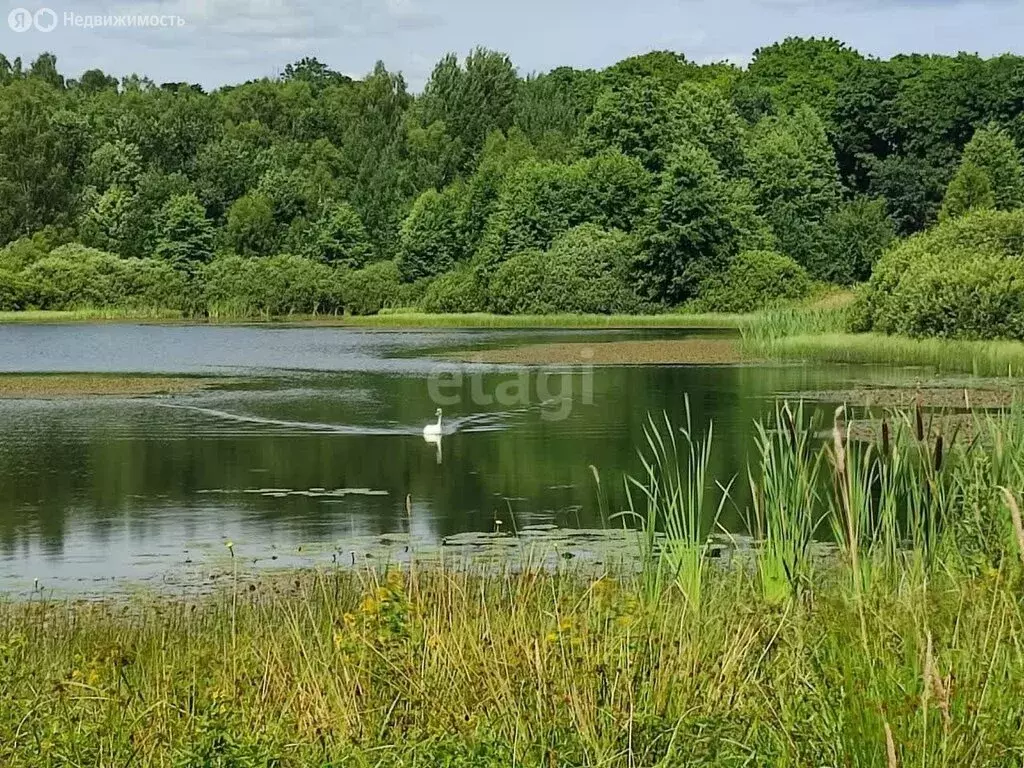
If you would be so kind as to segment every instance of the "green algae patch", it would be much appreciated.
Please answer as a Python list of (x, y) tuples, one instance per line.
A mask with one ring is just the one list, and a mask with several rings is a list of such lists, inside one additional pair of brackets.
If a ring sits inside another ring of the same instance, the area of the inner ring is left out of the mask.
[(619, 341), (595, 343), (581, 342), (533, 344), (510, 348), (458, 353), (454, 356), (463, 361), (475, 363), (533, 365), (729, 365), (752, 362), (757, 359), (743, 353), (737, 340), (716, 338), (690, 338), (688, 339)]
[(0, 374), (0, 399), (50, 399), (113, 396), (136, 396), (186, 394), (225, 384), (224, 380), (213, 378), (97, 374)]

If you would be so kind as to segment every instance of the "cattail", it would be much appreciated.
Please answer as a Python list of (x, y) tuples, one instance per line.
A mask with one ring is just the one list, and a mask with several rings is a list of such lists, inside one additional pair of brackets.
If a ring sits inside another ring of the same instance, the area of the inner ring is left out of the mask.
[(1021, 515), (1020, 509), (1015, 496), (1009, 489), (1002, 487), (1000, 489), (1011, 514), (1012, 521), (1018, 545), (1019, 554), (1023, 565), (1024, 563), (1024, 522)]
[(845, 406), (840, 406), (835, 411), (833, 437), (834, 445), (836, 480), (840, 501), (845, 515), (850, 559), (853, 572), (856, 580), (859, 573), (858, 533), (854, 519), (850, 494), (850, 479), (847, 466), (847, 438), (845, 420)]
[(836, 472), (838, 476), (845, 477), (846, 472), (845, 427), (845, 406), (840, 406), (835, 410), (833, 435), (835, 452)]
[(940, 433), (936, 440), (934, 456), (934, 468), (936, 472), (941, 472), (943, 461), (943, 452), (944, 446), (943, 437)]
[(889, 457), (891, 452), (890, 429), (887, 419), (883, 419), (882, 424), (882, 451), (885, 458)]
[(923, 416), (920, 395), (918, 397), (915, 407), (915, 423), (917, 440), (923, 443), (925, 431), (924, 430)]
[(785, 419), (785, 425), (788, 430), (792, 446), (792, 450), (796, 453), (798, 446), (798, 435), (794, 416), (787, 401), (784, 405), (783, 412)]

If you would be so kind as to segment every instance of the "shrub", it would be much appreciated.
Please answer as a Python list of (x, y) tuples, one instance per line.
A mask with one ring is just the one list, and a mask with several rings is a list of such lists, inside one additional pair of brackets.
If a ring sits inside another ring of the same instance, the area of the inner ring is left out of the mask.
[(548, 253), (532, 250), (517, 254), (500, 266), (490, 284), (492, 307), (496, 312), (508, 314), (585, 313), (604, 314), (634, 312), (641, 308), (641, 301), (631, 286), (631, 277), (638, 251), (636, 240), (631, 236), (616, 230), (606, 231), (593, 224), (583, 224), (556, 238)]
[(69, 244), (56, 249), (24, 270), (21, 276), (24, 285), (25, 301), (41, 309), (62, 310), (81, 308), (126, 308), (149, 307), (177, 308), (181, 306), (185, 288), (184, 277), (167, 263), (151, 259), (123, 259), (109, 253), (75, 244)]
[(9, 311), (25, 309), (26, 297), (25, 286), (20, 274), (0, 267), (0, 311)]
[(156, 259), (130, 259), (121, 259), (123, 285), (121, 306), (128, 308), (157, 308), (182, 309), (186, 290), (186, 275), (166, 262)]
[(336, 273), (329, 267), (299, 256), (287, 255), (249, 259), (233, 255), (219, 256), (204, 267), (202, 272), (206, 310), (213, 316), (231, 316), (307, 314), (336, 311), (339, 307), (334, 277)]
[(806, 270), (789, 257), (772, 251), (744, 251), (733, 259), (723, 274), (709, 278), (703, 285), (700, 298), (694, 305), (702, 311), (709, 311), (743, 313), (766, 308), (786, 300), (803, 298), (810, 292), (811, 282)]
[(984, 210), (970, 212), (958, 218), (948, 219), (932, 229), (906, 240), (888, 251), (879, 262), (869, 284), (859, 297), (855, 309), (856, 330), (873, 330), (919, 337), (932, 336), (963, 338), (1024, 338), (1024, 211), (1005, 212)]
[(14, 272), (19, 272), (48, 255), (51, 250), (46, 238), (41, 233), (37, 233), (30, 238), (24, 237), (7, 244), (0, 251), (0, 269), (5, 269)]
[(363, 269), (338, 273), (336, 280), (336, 287), (340, 301), (346, 312), (358, 315), (376, 314), (382, 309), (396, 306), (400, 303), (402, 292), (399, 270), (397, 264), (392, 261), (381, 261), (369, 265)]
[(641, 301), (631, 286), (631, 278), (640, 251), (635, 237), (617, 230), (604, 230), (593, 224), (583, 224), (555, 239), (547, 255), (548, 274), (544, 289), (558, 312), (606, 314), (635, 312), (639, 310)]
[(486, 292), (475, 271), (467, 267), (444, 274), (430, 283), (420, 304), (424, 311), (434, 313), (466, 313), (484, 311), (487, 306)]
[(555, 307), (546, 305), (544, 291), (547, 278), (546, 253), (536, 249), (530, 249), (514, 255), (499, 265), (489, 284), (491, 307), (495, 312), (502, 314), (545, 314), (555, 312)]

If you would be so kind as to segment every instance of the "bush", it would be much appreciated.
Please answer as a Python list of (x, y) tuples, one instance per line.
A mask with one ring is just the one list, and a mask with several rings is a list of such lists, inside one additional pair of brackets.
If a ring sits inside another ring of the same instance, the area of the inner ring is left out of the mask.
[(48, 310), (67, 310), (81, 308), (125, 308), (148, 307), (180, 308), (185, 290), (184, 277), (168, 264), (151, 259), (123, 259), (108, 253), (76, 244), (56, 248), (47, 256), (32, 264), (22, 273), (27, 303)]
[(187, 286), (186, 275), (166, 262), (156, 259), (131, 259), (122, 259), (123, 298), (121, 306), (127, 308), (151, 308), (182, 309)]
[(772, 251), (744, 251), (733, 259), (724, 273), (708, 279), (702, 287), (701, 295), (694, 307), (702, 311), (743, 313), (767, 308), (783, 301), (807, 297), (811, 287), (811, 282), (806, 270), (789, 257)]
[(335, 271), (324, 265), (302, 257), (287, 255), (248, 259), (233, 255), (219, 257), (203, 267), (202, 276), (205, 285), (204, 294), (207, 313), (216, 316), (231, 316), (309, 314), (337, 311), (340, 307), (335, 282)]
[(490, 284), (492, 307), (497, 312), (507, 314), (586, 313), (603, 314), (637, 312), (643, 304), (631, 286), (631, 277), (638, 253), (637, 241), (631, 236), (616, 230), (606, 231), (593, 224), (583, 224), (556, 238), (547, 253), (531, 250), (517, 254), (500, 266)]
[(359, 270), (340, 272), (337, 277), (337, 290), (340, 301), (346, 312), (358, 315), (366, 315), (375, 314), (386, 308), (394, 307), (401, 303), (402, 289), (398, 267), (394, 261), (384, 261), (371, 264)]
[(904, 241), (882, 256), (868, 285), (858, 298), (855, 308), (855, 329), (895, 333), (918, 337), (933, 336), (975, 339), (1009, 338), (1024, 339), (1024, 211), (1005, 212), (987, 210), (968, 213), (959, 218), (949, 219), (930, 230)]
[(25, 287), (20, 274), (0, 267), (0, 311), (12, 311), (25, 309), (26, 295)]
[(548, 279), (545, 289), (559, 312), (606, 314), (637, 312), (642, 302), (631, 286), (633, 271), (638, 258), (639, 247), (635, 237), (617, 230), (606, 231), (593, 224), (583, 224), (555, 239), (548, 254)]
[(430, 283), (421, 302), (422, 311), (433, 313), (467, 313), (484, 311), (487, 307), (487, 298), (485, 289), (474, 270), (465, 267), (458, 270), (444, 274)]
[(491, 309), (500, 314), (548, 314), (556, 311), (554, 307), (546, 305), (544, 292), (547, 276), (546, 253), (536, 249), (530, 249), (514, 255), (499, 265), (489, 284)]
[(42, 234), (38, 233), (31, 238), (23, 237), (4, 246), (0, 251), (0, 268), (15, 273), (22, 270), (47, 256), (50, 251), (50, 245)]

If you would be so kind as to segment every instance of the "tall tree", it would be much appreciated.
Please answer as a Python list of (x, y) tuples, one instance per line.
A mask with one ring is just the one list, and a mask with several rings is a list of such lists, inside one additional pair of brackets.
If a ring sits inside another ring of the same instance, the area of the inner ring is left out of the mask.
[(1024, 170), (1019, 149), (1006, 131), (995, 124), (978, 130), (965, 148), (962, 159), (963, 165), (972, 165), (984, 172), (988, 179), (992, 191), (994, 207), (999, 210), (1012, 210), (1024, 205)]
[(710, 154), (703, 148), (685, 144), (677, 148), (664, 172), (652, 209), (652, 216), (645, 234), (645, 252), (640, 265), (640, 281), (651, 298), (671, 304), (678, 304), (697, 296), (702, 282), (721, 270), (749, 241), (751, 233), (747, 227), (757, 218), (741, 187), (729, 183)]
[(212, 223), (206, 216), (204, 208), (194, 193), (173, 196), (165, 205), (159, 219), (159, 239), (156, 246), (156, 255), (179, 267), (187, 267), (196, 263), (207, 262), (212, 258), (215, 232)]
[(443, 184), (452, 181), (455, 175), (466, 172), (475, 162), (489, 133), (494, 130), (508, 131), (515, 119), (516, 95), (519, 83), (515, 68), (507, 55), (477, 47), (466, 57), (464, 68), (460, 66), (454, 54), (449, 54), (438, 63), (426, 85), (418, 106), (422, 126), (442, 123), (454, 146), (451, 165), (442, 176)]
[(312, 230), (307, 249), (303, 255), (315, 260), (330, 264), (356, 269), (363, 267), (371, 260), (373, 253), (371, 242), (363, 224), (355, 210), (346, 203), (339, 203), (327, 208)]
[(86, 157), (87, 130), (82, 115), (64, 108), (57, 92), (42, 79), (32, 78), (12, 81), (0, 91), (0, 201), (0, 241), (5, 242), (47, 225), (66, 222), (73, 207)]
[(353, 87), (344, 104), (343, 131), (339, 145), (342, 149), (349, 200), (366, 226), (379, 258), (392, 258), (396, 252), (399, 230), (412, 191), (407, 170), (405, 115), (411, 101), (403, 76), (390, 72), (379, 62), (371, 75)]
[(813, 276), (822, 276), (828, 261), (824, 246), (823, 227), (825, 220), (839, 205), (842, 191), (834, 153), (818, 117), (810, 108), (803, 107), (790, 116), (764, 119), (753, 131), (747, 153), (746, 161), (759, 211), (770, 224), (778, 240), (780, 250), (806, 268)]
[(659, 81), (652, 78), (644, 78), (606, 89), (598, 96), (593, 111), (587, 118), (580, 139), (581, 148), (585, 154), (593, 155), (608, 151), (615, 151), (638, 158), (650, 172), (660, 173), (673, 146), (673, 116), (670, 91)]
[(432, 190), (425, 191), (416, 201), (402, 228), (399, 261), (399, 267), (403, 280), (411, 281), (448, 272), (464, 257), (463, 241), (459, 227), (461, 189), (453, 187), (442, 193)]

